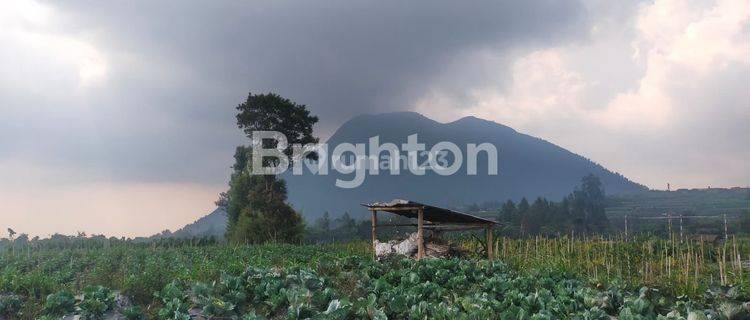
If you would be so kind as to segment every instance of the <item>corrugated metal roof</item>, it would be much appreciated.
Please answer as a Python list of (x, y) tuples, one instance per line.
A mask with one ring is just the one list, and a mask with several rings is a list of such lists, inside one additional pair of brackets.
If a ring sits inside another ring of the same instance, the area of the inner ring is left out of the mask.
[(373, 209), (378, 209), (378, 211), (383, 211), (411, 218), (418, 218), (418, 212), (414, 210), (397, 210), (399, 208), (424, 207), (424, 220), (429, 222), (440, 223), (471, 224), (498, 224), (496, 221), (490, 220), (472, 215), (448, 209), (420, 203), (412, 201), (399, 199), (395, 199), (389, 202), (377, 202), (361, 205)]

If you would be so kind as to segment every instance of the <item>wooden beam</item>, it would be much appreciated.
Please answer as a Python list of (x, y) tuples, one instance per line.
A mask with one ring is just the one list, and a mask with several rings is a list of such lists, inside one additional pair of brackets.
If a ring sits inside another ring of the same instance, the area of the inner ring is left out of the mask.
[(377, 257), (376, 249), (377, 235), (376, 231), (377, 223), (377, 211), (371, 211), (371, 234), (372, 240), (373, 254), (376, 259)]
[(417, 211), (421, 209), (423, 209), (423, 207), (369, 207), (368, 210), (375, 211)]
[(379, 224), (379, 226), (384, 227), (415, 227), (419, 225), (415, 223), (405, 223), (403, 224)]
[[(424, 225), (425, 228), (468, 228), (475, 229), (479, 228), (483, 229), (488, 227), (488, 224), (472, 224), (450, 223), (433, 223), (429, 221), (425, 220)], [(379, 223), (378, 226), (381, 227), (410, 227), (408, 226), (415, 227), (419, 225), (415, 223)]]
[[(383, 227), (416, 227), (419, 225), (416, 223), (384, 223), (382, 224), (378, 224), (378, 226)], [(439, 226), (443, 226), (440, 224), (432, 223), (428, 221), (424, 221), (424, 227), (427, 228), (431, 228)]]
[(426, 229), (438, 231), (443, 232), (464, 231), (467, 231), (480, 229), (484, 229), (484, 227), (471, 227), (473, 226), (465, 227), (442, 227), (428, 226), (423, 227)]
[(424, 210), (423, 208), (419, 208), (418, 213), (418, 224), (417, 237), (418, 245), (417, 260), (419, 260), (423, 258), (425, 253), (424, 242), (423, 228), (424, 220)]
[(488, 224), (475, 224), (465, 223), (467, 224), (459, 223), (435, 223), (431, 224), (426, 227), (437, 228), (448, 228), (452, 227), (471, 228), (481, 228), (483, 229), (488, 227), (492, 225)]

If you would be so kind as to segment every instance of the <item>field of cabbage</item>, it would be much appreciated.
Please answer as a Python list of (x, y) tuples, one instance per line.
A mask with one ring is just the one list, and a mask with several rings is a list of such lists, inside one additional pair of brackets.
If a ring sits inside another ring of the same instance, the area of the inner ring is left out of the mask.
[[(495, 244), (506, 257), (492, 262), (476, 258), (415, 261), (395, 258), (379, 262), (372, 260), (368, 243), (299, 246), (277, 245), (238, 247), (224, 245), (163, 247), (128, 244), (94, 248), (38, 249), (13, 250), (0, 253), (0, 319), (58, 319), (73, 315), (88, 319), (110, 318), (129, 319), (531, 319), (748, 319), (750, 297), (743, 277), (729, 279), (736, 283), (723, 285), (700, 282), (700, 288), (682, 295), (669, 278), (647, 280), (640, 286), (630, 275), (620, 280), (613, 270), (606, 278), (580, 266), (588, 263), (606, 265), (591, 253), (584, 253), (584, 246), (602, 246), (568, 241), (569, 252), (555, 256), (552, 244), (543, 244), (540, 239), (517, 240), (501, 239)], [(481, 244), (466, 243), (465, 247), (480, 256)], [(643, 259), (632, 257), (635, 270)], [(561, 263), (577, 256), (576, 263)], [(588, 261), (580, 255), (591, 255)], [(550, 263), (542, 263), (545, 255)]]

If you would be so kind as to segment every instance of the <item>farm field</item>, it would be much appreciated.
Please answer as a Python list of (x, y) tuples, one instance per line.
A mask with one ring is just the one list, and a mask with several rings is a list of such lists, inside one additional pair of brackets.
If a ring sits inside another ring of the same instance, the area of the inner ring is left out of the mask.
[(735, 215), (750, 207), (750, 188), (734, 188), (730, 189), (714, 188), (712, 189), (699, 189), (667, 191), (652, 190), (629, 194), (610, 196), (607, 201), (607, 214), (611, 217), (620, 217), (627, 214), (634, 215), (653, 216), (662, 215), (668, 212), (679, 214), (719, 215), (724, 214)]
[(87, 247), (84, 241), (80, 246), (61, 249), (18, 248), (4, 251), (0, 257), (0, 312), (5, 319), (57, 319), (74, 313), (91, 319), (116, 315), (126, 319), (188, 319), (197, 315), (215, 319), (552, 319), (742, 319), (748, 317), (748, 274), (729, 256), (750, 254), (748, 246), (740, 241), (735, 251), (733, 244), (716, 248), (696, 243), (673, 244), (663, 240), (643, 239), (627, 242), (602, 239), (500, 239), (495, 244), (500, 259), (492, 262), (480, 259), (484, 244), (465, 240), (460, 244), (471, 254), (465, 259), (415, 261), (396, 258), (380, 262), (372, 261), (369, 243), (360, 242), (334, 245), (193, 246), (185, 244), (167, 247), (129, 244)]

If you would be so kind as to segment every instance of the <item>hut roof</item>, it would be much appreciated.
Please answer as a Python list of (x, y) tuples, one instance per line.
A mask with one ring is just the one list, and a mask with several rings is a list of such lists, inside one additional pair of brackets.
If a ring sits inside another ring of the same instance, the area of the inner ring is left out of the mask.
[(460, 212), (448, 209), (420, 203), (408, 200), (396, 199), (389, 202), (376, 202), (362, 205), (372, 210), (383, 211), (411, 218), (418, 218), (418, 209), (421, 208), (424, 210), (424, 220), (435, 223), (466, 224), (477, 224), (490, 225), (499, 224), (495, 221), (491, 220)]

